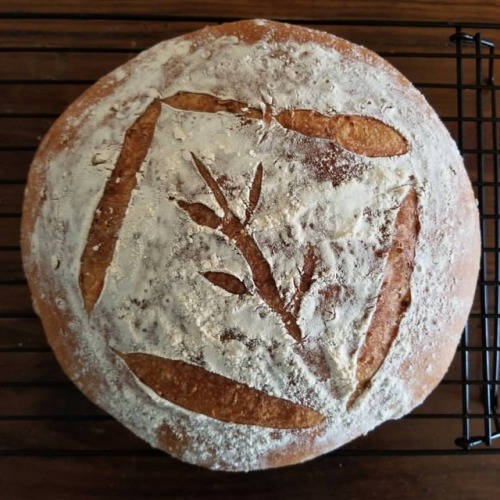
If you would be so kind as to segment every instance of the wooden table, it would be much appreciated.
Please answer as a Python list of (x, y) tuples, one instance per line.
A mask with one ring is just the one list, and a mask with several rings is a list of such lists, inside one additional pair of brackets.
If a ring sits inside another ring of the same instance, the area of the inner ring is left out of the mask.
[[(449, 39), (456, 29), (450, 25), (424, 26), (418, 23), (402, 26), (381, 21), (400, 20), (445, 22), (454, 21), (500, 23), (500, 2), (426, 2), (296, 0), (213, 2), (186, 1), (174, 2), (156, 0), (109, 2), (3, 0), (0, 5), (0, 257), (0, 498), (8, 500), (108, 498), (131, 499), (160, 498), (321, 499), (400, 498), (471, 499), (499, 498), (500, 492), (500, 455), (484, 447), (475, 452), (461, 452), (453, 440), (462, 435), (462, 419), (452, 417), (462, 412), (462, 385), (454, 383), (462, 377), (461, 355), (457, 356), (444, 383), (411, 418), (390, 422), (339, 451), (299, 466), (271, 471), (242, 474), (217, 473), (186, 465), (151, 449), (85, 399), (65, 378), (51, 354), (33, 310), (19, 260), (19, 216), (26, 174), (36, 146), (57, 115), (95, 79), (157, 41), (190, 31), (221, 18), (262, 17), (295, 20), (338, 34), (381, 53), (418, 85), (457, 137), (456, 57), (431, 58), (424, 54), (454, 54), (455, 46)], [(464, 123), (465, 148), (474, 151), (477, 122)], [(481, 378), (482, 351), (470, 352), (471, 378)], [(475, 59), (464, 59), (464, 84), (475, 85)], [(471, 386), (471, 412), (482, 413), (480, 386)], [(477, 94), (473, 88), (462, 93), (466, 112), (474, 113)], [(471, 319), (470, 344), (480, 346), (481, 319)], [(500, 54), (500, 30), (469, 28), (463, 30), (481, 33), (495, 42)], [(477, 155), (470, 153), (465, 158), (473, 181), (477, 179)], [(380, 25), (339, 23), (339, 20), (380, 20)], [(472, 432), (482, 433), (483, 419), (472, 420)], [(485, 133), (489, 142), (482, 146), (492, 148), (491, 122)], [(485, 209), (494, 202), (492, 193), (485, 195)], [(493, 113), (485, 94), (484, 113)], [(496, 61), (497, 81), (500, 74), (500, 59)], [(493, 272), (494, 262), (488, 261), (488, 272)], [(495, 247), (490, 235), (486, 245)], [(500, 452), (498, 443), (491, 448)]]

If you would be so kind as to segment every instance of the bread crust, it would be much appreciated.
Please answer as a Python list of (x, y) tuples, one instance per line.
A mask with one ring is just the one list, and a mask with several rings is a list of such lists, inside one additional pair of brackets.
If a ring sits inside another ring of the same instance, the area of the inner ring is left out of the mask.
[[(55, 278), (54, 267), (46, 266), (33, 242), (39, 221), (45, 218), (46, 192), (52, 163), (75, 143), (81, 144), (82, 124), (92, 123), (92, 115), (87, 113), (120, 91), (127, 80), (114, 72), (101, 79), (68, 108), (54, 124), (41, 143), (29, 174), (22, 219), (21, 243), (24, 265), (34, 304), (52, 348), (63, 369), (85, 395), (154, 445), (181, 459), (206, 467), (227, 470), (243, 470), (283, 466), (304, 461), (331, 450), (369, 430), (378, 423), (376, 416), (367, 416), (367, 423), (350, 424), (338, 432), (329, 433), (330, 420), (311, 417), (315, 424), (305, 430), (294, 428), (281, 430), (275, 445), (260, 451), (258, 458), (234, 460), (226, 453), (228, 444), (219, 450), (208, 438), (202, 453), (195, 455), (200, 438), (190, 432), (198, 421), (188, 412), (176, 417), (175, 426), (164, 423), (147, 429), (147, 421), (140, 426), (133, 424), (106, 399), (110, 391), (142, 390), (137, 381), (137, 373), (123, 371), (123, 356), (109, 356), (110, 363), (121, 375), (120, 380), (111, 379), (96, 366), (89, 366), (87, 356), (82, 356), (84, 335), (96, 335), (96, 330), (83, 331), (73, 325), (84, 325), (81, 313), (71, 308), (57, 308), (57, 298), (66, 296), (65, 283)], [(412, 292), (433, 269), (421, 270), (420, 255), (426, 252), (436, 257), (443, 242), (452, 240), (456, 251), (450, 255), (446, 273), (433, 279), (441, 284), (438, 291), (426, 290), (429, 294), (436, 293), (434, 326), (418, 320), (422, 310), (420, 294), (413, 293), (410, 309), (401, 313), (400, 331), (408, 337), (411, 350), (388, 376), (394, 378), (397, 372), (409, 402), (391, 401), (379, 386), (369, 390), (356, 401), (346, 396), (353, 406), (345, 409), (346, 414), (360, 412), (362, 407), (394, 405), (393, 416), (398, 417), (420, 403), (440, 381), (449, 366), (472, 303), (479, 265), (480, 241), (478, 214), (471, 186), (464, 169), (443, 126), (438, 123), (439, 133), (449, 141), (443, 148), (442, 163), (429, 168), (454, 170), (447, 178), (454, 183), (453, 216), (450, 227), (461, 227), (450, 234), (443, 230), (440, 208), (432, 205), (436, 197), (427, 198), (433, 179), (418, 179), (413, 187), (419, 195), (418, 215), (423, 229), (418, 233), (415, 261), (419, 271), (411, 276)], [(273, 22), (242, 21), (206, 28), (180, 38), (190, 45), (189, 51), (196, 51), (215, 40), (234, 36), (240, 44), (251, 46), (264, 42), (269, 45), (282, 43), (311, 44), (333, 51), (348, 60), (360, 62), (390, 76), (392, 84), (412, 94), (410, 100), (432, 123), (436, 116), (422, 96), (418, 95), (408, 81), (386, 62), (370, 51), (325, 33)], [(267, 292), (269, 279), (265, 277), (259, 281), (258, 272), (254, 270), (255, 295), (276, 312), (284, 306), (276, 301), (277, 292)], [(203, 176), (203, 167), (208, 172), (204, 189), (216, 197), (222, 181), (215, 180), (205, 162), (192, 166)], [(319, 359), (308, 364), (311, 370), (333, 379), (332, 364)], [(234, 237), (237, 247), (252, 269), (253, 252), (244, 250), (250, 245), (250, 238), (238, 240)], [(167, 100), (168, 96), (152, 98), (139, 92), (134, 100), (143, 111), (154, 99)], [(300, 341), (308, 334), (302, 325), (299, 330), (288, 327), (290, 341)], [(134, 59), (121, 68), (122, 74), (129, 75), (138, 70), (138, 60)], [(200, 224), (187, 204), (174, 200), (184, 212), (184, 217)], [(141, 61), (155, 62), (156, 52), (152, 49), (139, 57)], [(227, 286), (246, 294), (245, 284), (232, 281)], [(263, 109), (261, 119), (280, 121), (268, 110)], [(231, 226), (220, 225), (223, 235), (231, 240)], [(211, 275), (211, 282), (220, 287), (225, 277)], [(112, 115), (105, 115), (100, 123), (112, 127)], [(310, 115), (299, 120), (304, 128), (312, 124)], [(337, 291), (326, 299), (327, 308), (334, 304)], [(277, 320), (286, 325), (290, 315), (280, 313)], [(384, 362), (375, 360), (370, 379)], [(386, 355), (390, 348), (379, 343), (377, 348)], [(260, 120), (257, 110), (246, 119)], [(224, 214), (217, 217), (231, 217), (217, 198)], [(318, 180), (330, 174), (317, 170)], [(341, 180), (330, 180), (332, 186), (341, 185)], [(359, 344), (351, 359), (358, 359)], [(356, 155), (364, 149), (360, 139)], [(402, 148), (403, 141), (395, 141), (396, 148)], [(392, 243), (390, 239), (385, 255), (389, 254)], [(374, 311), (365, 318), (369, 324)], [(357, 177), (365, 175), (361, 166)], [(98, 314), (114, 314), (100, 309)], [(364, 374), (363, 385), (370, 386)], [(141, 148), (141, 137), (134, 146)], [(450, 302), (461, 307), (448, 308)], [(421, 344), (431, 340), (432, 347)], [(219, 188), (210, 185), (212, 179)], [(312, 260), (319, 258), (312, 252)], [(143, 367), (149, 362), (141, 360)]]

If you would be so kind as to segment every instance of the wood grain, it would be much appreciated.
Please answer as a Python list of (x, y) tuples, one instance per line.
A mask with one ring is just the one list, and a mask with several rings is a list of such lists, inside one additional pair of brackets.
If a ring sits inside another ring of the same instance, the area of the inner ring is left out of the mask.
[(6, 84), (4, 83), (0, 85), (0, 114), (5, 117), (15, 114), (21, 114), (28, 115), (26, 119), (31, 119), (32, 115), (43, 114), (51, 114), (54, 119), (70, 104), (88, 88), (88, 84), (62, 84), (53, 83), (33, 84), (29, 83), (25, 84)]
[(39, 118), (27, 120), (23, 118), (12, 118), (0, 118), (0, 147), (37, 147), (39, 143), (54, 120), (49, 119)]
[(44, 383), (49, 383), (66, 382), (67, 378), (60, 367), (52, 352), (40, 352), (12, 353), (6, 352), (0, 353), (0, 381), (9, 383), (16, 382), (21, 382), (25, 383), (29, 382)]
[(6, 182), (10, 183), (17, 182), (24, 186), (27, 176), (30, 164), (34, 153), (31, 151), (25, 151), (14, 150), (10, 151), (0, 151), (0, 182)]
[(104, 416), (104, 412), (95, 406), (72, 385), (64, 387), (45, 387), (38, 385), (24, 387), (22, 386), (4, 387), (0, 386), (0, 395), (2, 403), (0, 407), (0, 420), (5, 419), (12, 421), (17, 418), (36, 417), (40, 419), (46, 419), (52, 416), (68, 420), (73, 420), (77, 417), (91, 418), (95, 421)]
[[(86, 20), (84, 24), (79, 19), (47, 19), (32, 19), (0, 20), (0, 48), (7, 49), (11, 48), (41, 51), (56, 49), (70, 50), (76, 52), (83, 50), (96, 49), (100, 51), (113, 50), (136, 52), (147, 48), (158, 42), (200, 29), (214, 23), (210, 21), (161, 21), (149, 20), (141, 22), (126, 20)], [(449, 27), (422, 27), (374, 26), (360, 25), (353, 26), (338, 24), (307, 23), (300, 23), (308, 27), (328, 32), (365, 46), (375, 51), (392, 54), (413, 52), (454, 55), (454, 44), (448, 40), (453, 29)], [(481, 30), (483, 36), (498, 42), (500, 35), (497, 30)]]
[(19, 247), (20, 243), (20, 217), (2, 217), (0, 220), (0, 247)]
[[(104, 420), (97, 414), (95, 419), (75, 420), (69, 415), (64, 418), (53, 420), (42, 417), (35, 420), (18, 420), (14, 418), (2, 420), (0, 414), (0, 450), (22, 451), (39, 449), (44, 450), (70, 451), (79, 450), (86, 451), (151, 450), (150, 446), (134, 435), (123, 426), (111, 418)], [(422, 450), (422, 442), (420, 436), (426, 433), (429, 437), (425, 444), (431, 450), (447, 449), (449, 445), (461, 432), (459, 419), (451, 422), (446, 419), (419, 420), (413, 419), (411, 423), (406, 420), (387, 423), (365, 436), (347, 445), (344, 451), (378, 450), (382, 447), (395, 450)], [(415, 431), (409, 434), (406, 430), (410, 424)], [(61, 396), (66, 396), (67, 392), (59, 391)], [(74, 398), (72, 403), (77, 403)]]
[(36, 52), (1, 52), (0, 57), (0, 80), (6, 81), (27, 80), (45, 80), (49, 82), (69, 79), (74, 81), (83, 80), (96, 80), (118, 66), (124, 63), (136, 55), (135, 53), (96, 53), (90, 58), (80, 54), (61, 52), (40, 53)]
[(25, 278), (21, 260), (21, 256), (19, 251), (5, 250), (0, 250), (0, 283), (6, 284), (4, 283), (18, 282), (20, 281), (25, 282)]
[(113, 419), (75, 420), (70, 418), (66, 420), (58, 420), (42, 419), (33, 421), (15, 420), (0, 420), (0, 450), (14, 450), (18, 451), (39, 449), (44, 450), (53, 450), (68, 451), (72, 450), (91, 451), (125, 450), (129, 451), (138, 450), (152, 450), (144, 441), (138, 438)]
[(368, 0), (346, 3), (340, 0), (314, 0), (307, 2), (300, 0), (277, 0), (271, 3), (264, 0), (237, 0), (230, 3), (220, 0), (205, 2), (194, 0), (186, 0), (182, 2), (149, 0), (138, 2), (127, 0), (102, 2), (95, 0), (84, 2), (77, 0), (59, 0), (48, 3), (43, 0), (3, 0), (0, 9), (1, 13), (21, 12), (38, 13), (57, 13), (62, 12), (80, 14), (84, 13), (101, 14), (156, 15), (224, 17), (251, 17), (291, 19), (375, 19), (449, 21), (450, 17), (464, 21), (493, 21), (499, 19), (498, 4), (495, 0), (489, 0), (479, 3), (474, 1), (458, 2), (451, 0), (442, 0), (438, 3), (425, 0), (403, 0), (395, 3), (388, 0), (372, 1)]
[(35, 317), (29, 318), (5, 317), (0, 319), (0, 349), (13, 348), (20, 348), (33, 349), (48, 348), (47, 342), (39, 319)]
[[(498, 476), (494, 473), (500, 466), (500, 456), (410, 457), (406, 456), (386, 457), (349, 457), (330, 455), (296, 467), (263, 472), (223, 474), (191, 467), (166, 456), (142, 456), (66, 457), (15, 457), (2, 460), (3, 481), (2, 490), (7, 499), (46, 499), (47, 492), (51, 492), (54, 498), (77, 500), (88, 499), (118, 498), (122, 500), (143, 498), (196, 499), (210, 499), (273, 500), (277, 498), (292, 500), (336, 498), (343, 499), (382, 498), (386, 500), (400, 500), (404, 498), (434, 500), (482, 500), (496, 497), (499, 485)], [(29, 480), (16, 480), (20, 471), (29, 471)]]
[(195, 21), (150, 21), (140, 22), (124, 19), (112, 22), (108, 20), (86, 20), (84, 24), (80, 20), (56, 19), (32, 19), (0, 20), (0, 48), (51, 49), (70, 48), (74, 50), (91, 48), (104, 49), (129, 49), (133, 51), (142, 50), (165, 39), (181, 35), (201, 28), (212, 23)]

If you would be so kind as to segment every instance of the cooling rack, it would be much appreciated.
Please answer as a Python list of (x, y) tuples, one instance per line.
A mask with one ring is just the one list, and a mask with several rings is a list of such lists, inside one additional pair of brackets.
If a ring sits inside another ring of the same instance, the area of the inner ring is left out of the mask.
[[(157, 16), (25, 14), (16, 16), (0, 15), (0, 399), (0, 457), (32, 456), (41, 457), (138, 456), (161, 457), (84, 398), (63, 375), (45, 341), (39, 322), (32, 310), (28, 291), (21, 267), (19, 240), (20, 212), (25, 181), (30, 161), (43, 134), (64, 108), (100, 76), (156, 42), (225, 19)], [(339, 455), (415, 455), (500, 453), (499, 396), (500, 370), (499, 297), (500, 269), (500, 210), (498, 86), (495, 82), (500, 57), (494, 50), (500, 39), (500, 25), (490, 24), (321, 20), (314, 22), (304, 20), (295, 22), (327, 30), (372, 48), (405, 73), (425, 95), (438, 112), (461, 148), (479, 202), (483, 243), (481, 268), (474, 307), (448, 375), (424, 404), (402, 420), (387, 423), (368, 435), (333, 453)]]

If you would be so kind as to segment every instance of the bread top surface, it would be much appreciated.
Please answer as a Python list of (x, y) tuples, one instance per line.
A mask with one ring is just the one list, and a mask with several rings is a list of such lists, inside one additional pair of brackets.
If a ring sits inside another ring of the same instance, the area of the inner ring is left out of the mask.
[[(397, 71), (371, 52), (330, 35), (267, 21), (245, 21), (207, 29), (157, 45), (101, 80), (69, 108), (44, 139), (31, 169), (23, 217), (23, 257), (32, 292), (50, 341), (64, 369), (88, 396), (147, 440), (192, 463), (233, 470), (259, 468), (300, 461), (347, 442), (385, 420), (406, 414), (430, 392), (447, 368), (471, 302), (478, 265), (479, 240), (476, 204), (459, 154), (444, 126), (422, 97)], [(381, 365), (360, 371), (359, 364), (386, 280), (401, 206), (415, 198), (414, 243), (407, 279), (411, 295), (397, 316), (395, 336), (382, 351)], [(99, 214), (111, 208), (113, 215), (103, 220)]]

